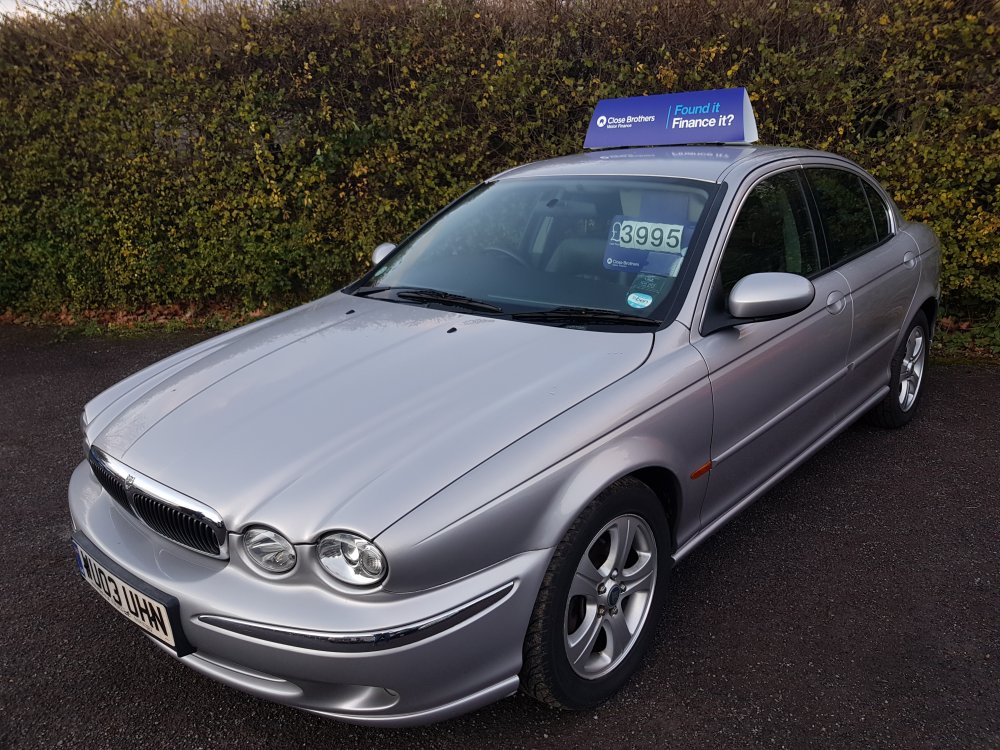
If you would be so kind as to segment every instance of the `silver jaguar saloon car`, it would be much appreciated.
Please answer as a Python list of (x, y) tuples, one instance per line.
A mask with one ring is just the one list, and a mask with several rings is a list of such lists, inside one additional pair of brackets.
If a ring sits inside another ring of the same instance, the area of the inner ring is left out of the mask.
[(402, 243), (377, 247), (373, 269), (355, 283), (316, 301), (203, 342), (123, 380), (88, 403), (81, 417), (87, 451), (69, 486), (74, 553), (82, 575), (110, 605), (159, 647), (202, 674), (254, 695), (348, 722), (398, 727), (447, 719), (522, 690), (551, 706), (584, 710), (610, 698), (640, 666), (666, 601), (671, 568), (696, 546), (862, 415), (890, 428), (905, 425), (918, 409), (938, 298), (939, 244), (929, 228), (906, 221), (882, 187), (854, 163), (823, 152), (749, 146), (680, 146), (599, 151), (522, 166), (488, 180), (443, 210)]

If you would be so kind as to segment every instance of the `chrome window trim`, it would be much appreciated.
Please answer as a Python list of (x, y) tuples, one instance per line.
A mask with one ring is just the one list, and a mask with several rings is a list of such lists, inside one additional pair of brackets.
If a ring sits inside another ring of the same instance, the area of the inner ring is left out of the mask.
[[(228, 532), (220, 514), (209, 506), (177, 491), (135, 470), (111, 456), (96, 446), (91, 446), (90, 451), (97, 463), (116, 476), (125, 484), (130, 511), (135, 518), (158, 536), (184, 548), (205, 556), (218, 559), (229, 559)], [(135, 511), (133, 503), (134, 492), (140, 492), (152, 498), (197, 517), (211, 527), (219, 547), (219, 554), (212, 554), (187, 545), (161, 534), (144, 521)]]

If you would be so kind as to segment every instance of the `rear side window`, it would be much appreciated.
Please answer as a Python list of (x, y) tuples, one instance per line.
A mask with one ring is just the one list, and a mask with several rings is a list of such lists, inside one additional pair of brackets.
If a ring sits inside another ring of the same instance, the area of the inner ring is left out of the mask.
[[(879, 242), (882, 238), (877, 230), (863, 180), (853, 173), (837, 169), (807, 169), (806, 172), (820, 212), (832, 266), (861, 253)], [(885, 234), (888, 235), (888, 220), (884, 216)]]

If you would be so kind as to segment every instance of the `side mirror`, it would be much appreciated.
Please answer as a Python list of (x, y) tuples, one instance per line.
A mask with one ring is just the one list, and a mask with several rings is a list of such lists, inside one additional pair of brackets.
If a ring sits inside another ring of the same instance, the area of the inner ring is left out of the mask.
[(809, 280), (795, 274), (771, 272), (751, 274), (740, 280), (730, 292), (727, 305), (729, 313), (735, 318), (742, 319), (761, 320), (779, 318), (799, 312), (811, 304), (815, 296), (815, 288)]
[(386, 242), (387, 243), (382, 243), (375, 247), (372, 253), (372, 260), (374, 265), (377, 265), (384, 259), (394, 250), (396, 246), (395, 244)]

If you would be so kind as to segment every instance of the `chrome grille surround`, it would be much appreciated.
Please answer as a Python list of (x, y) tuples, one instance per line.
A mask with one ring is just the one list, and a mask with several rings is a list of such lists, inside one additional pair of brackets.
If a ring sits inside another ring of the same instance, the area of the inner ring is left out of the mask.
[(89, 459), (93, 472), (100, 483), (112, 498), (121, 506), (125, 509), (131, 511), (131, 510), (124, 481), (111, 471), (102, 463), (94, 458), (94, 454), (92, 450)]
[(157, 534), (183, 547), (213, 558), (229, 559), (228, 534), (221, 516), (212, 508), (132, 469), (93, 445), (89, 452), (88, 459), (95, 477), (115, 502)]

